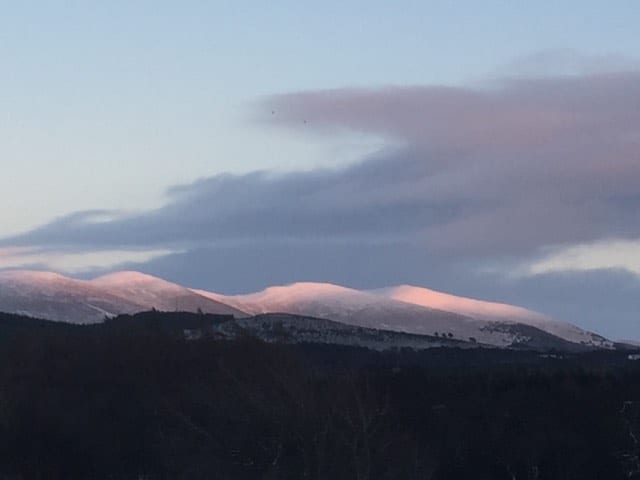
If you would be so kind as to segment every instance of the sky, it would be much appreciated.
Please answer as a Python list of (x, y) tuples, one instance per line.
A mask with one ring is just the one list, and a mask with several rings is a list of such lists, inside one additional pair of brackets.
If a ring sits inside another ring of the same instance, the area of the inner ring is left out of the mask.
[(640, 338), (640, 38), (637, 33), (640, 10), (635, 1), (327, 2), (312, 6), (302, 2), (130, 1), (43, 1), (0, 2), (0, 81), (3, 103), (0, 113), (0, 191), (0, 268), (42, 268), (84, 277), (122, 268), (136, 269), (191, 286), (229, 293), (253, 291), (278, 282), (329, 281), (363, 289), (409, 283), (471, 296), (520, 304), (617, 338)]

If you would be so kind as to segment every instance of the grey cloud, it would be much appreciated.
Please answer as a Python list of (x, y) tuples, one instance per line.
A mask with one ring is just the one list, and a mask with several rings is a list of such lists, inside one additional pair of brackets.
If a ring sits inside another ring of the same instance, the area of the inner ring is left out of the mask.
[[(286, 240), (297, 239), (301, 241), (322, 239), (326, 241), (386, 241), (390, 239), (415, 237), (417, 231), (441, 221), (449, 215), (446, 202), (425, 203), (412, 179), (406, 174), (404, 180), (396, 174), (394, 164), (386, 161), (376, 166), (366, 163), (343, 169), (277, 175), (261, 172), (244, 175), (221, 175), (172, 189), (167, 205), (158, 209), (107, 222), (83, 221), (83, 213), (63, 218), (20, 236), (3, 240), (6, 245), (56, 244), (61, 247), (70, 245), (103, 248), (126, 248), (143, 246), (186, 247), (206, 244), (243, 241), (254, 242), (277, 239)], [(419, 164), (399, 153), (395, 157), (398, 162)]]
[(478, 88), (408, 87), (333, 90), (287, 94), (271, 98), (266, 106), (271, 122), (319, 131), (338, 128), (384, 135), (402, 145), (382, 151), (350, 167), (283, 174), (256, 172), (243, 175), (219, 175), (170, 189), (166, 206), (106, 221), (93, 221), (90, 214), (78, 213), (4, 241), (0, 245), (53, 245), (70, 248), (123, 248), (158, 247), (187, 249), (235, 242), (292, 241), (410, 242), (438, 254), (476, 258), (504, 255), (534, 255), (541, 247), (591, 241), (607, 237), (632, 238), (640, 237), (640, 73), (630, 72), (513, 80)]
[[(394, 137), (414, 144), (458, 152), (463, 160), (462, 152), (471, 152), (477, 158), (477, 149), (481, 148), (483, 153), (506, 153), (534, 147), (541, 148), (552, 141), (558, 142), (557, 146), (593, 143), (595, 139), (585, 133), (595, 134), (598, 139), (607, 139), (612, 132), (617, 136), (637, 132), (633, 127), (640, 117), (637, 107), (640, 93), (639, 73), (628, 73), (542, 78), (519, 78), (474, 88), (428, 87), (394, 87), (379, 89), (347, 89), (294, 93), (274, 97), (268, 103), (268, 107), (278, 111), (277, 121), (301, 128), (319, 127), (352, 129)], [(565, 135), (576, 135), (565, 141)]]
[[(341, 128), (383, 135), (408, 144), (414, 157), (422, 163), (421, 169), (413, 171), (409, 192), (413, 187), (424, 202), (433, 205), (445, 199), (459, 207), (455, 215), (425, 232), (428, 245), (440, 249), (452, 249), (459, 253), (474, 251), (481, 253), (514, 252), (521, 254), (545, 245), (590, 241), (604, 237), (637, 237), (640, 233), (638, 211), (638, 187), (640, 180), (640, 73), (626, 72), (550, 78), (517, 79), (479, 88), (444, 88), (424, 87), (308, 92), (283, 95), (271, 100), (270, 107), (279, 111), (279, 122), (300, 127), (300, 118), (321, 128)], [(401, 171), (409, 164), (389, 156), (388, 161)]]

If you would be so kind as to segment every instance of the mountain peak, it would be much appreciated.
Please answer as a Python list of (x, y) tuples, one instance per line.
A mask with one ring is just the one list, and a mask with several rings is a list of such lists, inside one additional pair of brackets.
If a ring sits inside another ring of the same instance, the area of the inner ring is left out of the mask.
[(277, 294), (295, 294), (297, 298), (308, 296), (313, 296), (313, 297), (337, 294), (352, 293), (359, 293), (359, 291), (346, 287), (331, 283), (313, 282), (296, 282), (291, 284), (276, 286), (271, 286), (253, 295), (264, 294), (272, 295)]
[(12, 270), (6, 270), (0, 271), (0, 278), (11, 280), (35, 282), (69, 281), (73, 281), (74, 280), (55, 272), (35, 270), (19, 270), (16, 269)]
[(137, 271), (119, 271), (100, 276), (90, 281), (93, 283), (103, 285), (124, 285), (137, 284), (160, 283), (169, 283), (162, 279)]
[(496, 319), (528, 319), (541, 321), (550, 319), (544, 315), (524, 308), (504, 303), (481, 300), (468, 297), (454, 295), (414, 285), (404, 284), (390, 287), (377, 291), (390, 298), (405, 302), (437, 309), (450, 311), (474, 317), (482, 317)]

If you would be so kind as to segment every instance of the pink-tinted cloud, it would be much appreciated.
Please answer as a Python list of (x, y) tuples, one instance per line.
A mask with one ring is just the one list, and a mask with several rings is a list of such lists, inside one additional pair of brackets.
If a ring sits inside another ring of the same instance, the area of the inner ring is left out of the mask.
[[(389, 168), (411, 169), (412, 179), (397, 195), (406, 195), (407, 190), (433, 206), (446, 202), (463, 205), (458, 214), (425, 231), (426, 241), (433, 247), (463, 251), (524, 251), (551, 244), (591, 240), (607, 236), (635, 237), (640, 235), (638, 209), (640, 178), (640, 73), (624, 72), (510, 80), (479, 88), (395, 87), (379, 89), (350, 89), (294, 93), (271, 98), (268, 107), (278, 113), (278, 122), (298, 128), (344, 129), (377, 134), (405, 144), (413, 160), (388, 156)], [(420, 175), (413, 162), (420, 162)]]
[(638, 131), (634, 127), (640, 120), (640, 73), (628, 73), (532, 79), (521, 78), (476, 88), (422, 87), (391, 87), (379, 89), (350, 89), (302, 92), (272, 97), (267, 106), (278, 113), (276, 121), (302, 128), (343, 128), (384, 135), (433, 150), (441, 148), (476, 154), (478, 149), (505, 152), (535, 149), (570, 138), (572, 144), (593, 142), (597, 140), (611, 141), (609, 134), (615, 132), (615, 137), (636, 136)]

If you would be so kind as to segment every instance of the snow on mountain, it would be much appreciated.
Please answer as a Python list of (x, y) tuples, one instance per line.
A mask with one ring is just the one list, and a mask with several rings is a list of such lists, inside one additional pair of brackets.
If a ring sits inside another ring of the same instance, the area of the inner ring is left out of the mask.
[(230, 314), (239, 317), (247, 316), (244, 312), (211, 298), (203, 296), (189, 289), (153, 276), (131, 271), (123, 271), (102, 276), (87, 282), (108, 293), (131, 300), (147, 309), (153, 308), (163, 311), (185, 311), (194, 312), (200, 310), (205, 313)]
[[(352, 310), (361, 308), (363, 303), (379, 301), (377, 296), (362, 291), (327, 283), (299, 282), (290, 285), (269, 287), (262, 291), (244, 295), (231, 295), (227, 296), (201, 290), (193, 290), (202, 295), (228, 304), (254, 315), (264, 313), (288, 313), (301, 314), (295, 310), (314, 309), (315, 313), (325, 315), (324, 309), (334, 314), (347, 314)], [(317, 319), (325, 317), (316, 314)]]
[(91, 280), (77, 280), (51, 272), (15, 271), (0, 271), (0, 311), (27, 315), (39, 318), (77, 323), (100, 322), (106, 317), (155, 309), (163, 311), (186, 311), (233, 315), (237, 318), (270, 313), (283, 313), (334, 321), (345, 325), (419, 335), (437, 336), (455, 340), (505, 346), (516, 344), (544, 345), (555, 342), (551, 337), (583, 345), (609, 347), (614, 345), (604, 338), (571, 325), (519, 307), (455, 296), (418, 287), (402, 286), (376, 291), (362, 291), (326, 283), (302, 282), (284, 286), (275, 286), (252, 294), (227, 296), (207, 291), (190, 289), (155, 277), (136, 272), (117, 272)]
[[(252, 314), (275, 313), (286, 313), (331, 320), (342, 323), (361, 327), (425, 335), (445, 335), (449, 338), (467, 341), (471, 339), (483, 343), (500, 346), (506, 346), (522, 341), (523, 333), (513, 324), (509, 324), (507, 328), (497, 322), (475, 318), (457, 313), (400, 301), (377, 293), (365, 292), (335, 285), (323, 283), (309, 283), (303, 282), (284, 286), (270, 287), (260, 292), (243, 295), (226, 296), (210, 292), (196, 291), (197, 293), (222, 302)], [(528, 329), (526, 335), (530, 335), (535, 329)]]
[(481, 318), (493, 320), (523, 320), (538, 319), (542, 321), (550, 320), (550, 318), (542, 314), (520, 307), (502, 303), (491, 302), (453, 295), (421, 287), (409, 285), (400, 285), (371, 291), (391, 298), (409, 303), (455, 312), (476, 318)]
[(392, 348), (409, 348), (418, 350), (437, 347), (480, 348), (479, 344), (454, 340), (446, 337), (438, 337), (412, 334), (354, 326), (330, 320), (300, 316), (291, 314), (276, 313), (274, 314), (261, 314), (247, 318), (235, 319), (219, 323), (194, 334), (200, 337), (213, 334), (219, 337), (236, 338), (249, 332), (254, 336), (268, 342), (281, 343), (308, 343), (356, 346), (382, 351)]
[(78, 323), (93, 323), (102, 321), (105, 316), (112, 316), (121, 313), (129, 313), (137, 311), (140, 307), (135, 302), (106, 292), (90, 283), (65, 277), (54, 273), (31, 271), (1, 271), (0, 276), (0, 311), (25, 315), (45, 319)]
[(612, 343), (598, 335), (579, 328), (567, 322), (559, 321), (543, 314), (520, 307), (503, 303), (491, 302), (453, 295), (421, 287), (409, 285), (402, 285), (373, 291), (388, 298), (426, 307), (439, 309), (486, 321), (515, 323), (533, 326), (558, 337), (576, 343), (585, 343), (611, 347)]
[(72, 279), (55, 273), (23, 270), (0, 271), (0, 311), (31, 316), (38, 318), (76, 323), (97, 323), (108, 317), (126, 313), (133, 313), (151, 309), (196, 311), (199, 309), (206, 313), (232, 314), (245, 316), (245, 314), (231, 307), (198, 295), (190, 290), (157, 278), (133, 272), (123, 272), (88, 281)]

